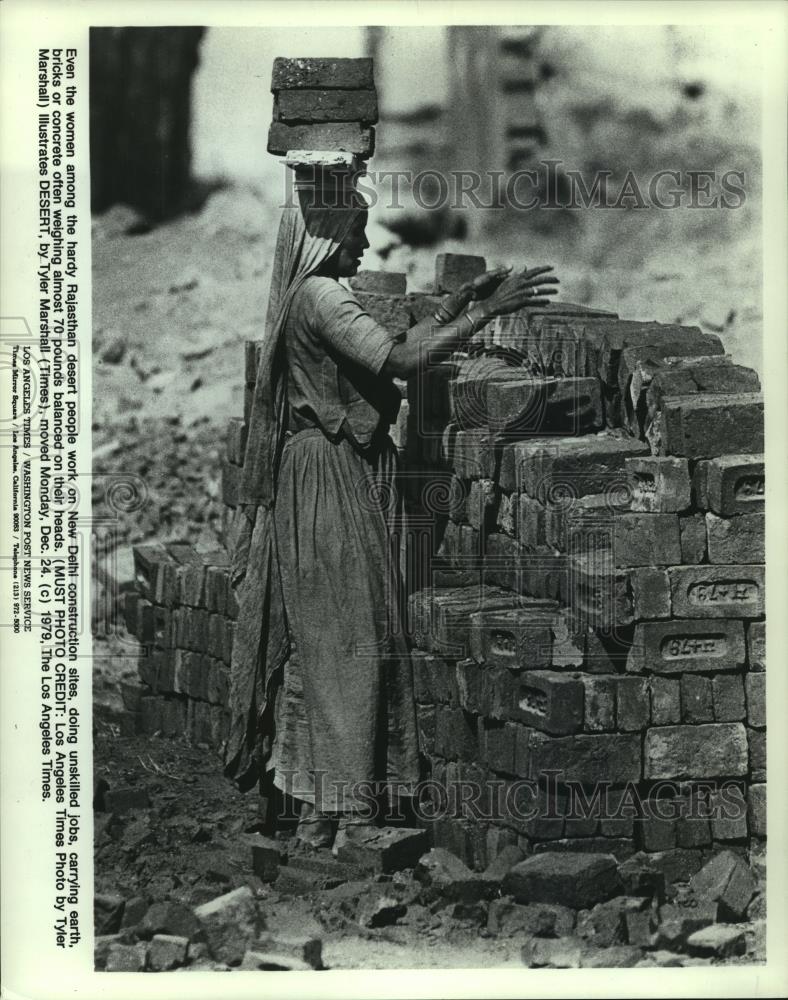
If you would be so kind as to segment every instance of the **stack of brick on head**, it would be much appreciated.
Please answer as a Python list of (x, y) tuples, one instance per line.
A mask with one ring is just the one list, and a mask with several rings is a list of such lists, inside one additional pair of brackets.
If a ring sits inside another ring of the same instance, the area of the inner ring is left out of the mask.
[(340, 164), (350, 165), (351, 158), (361, 161), (370, 158), (374, 151), (375, 130), (372, 126), (378, 121), (377, 95), (374, 84), (371, 59), (277, 58), (274, 63), (271, 87), (274, 97), (273, 119), (268, 135), (268, 152), (277, 155), (286, 155), (289, 162), (306, 165), (317, 164), (328, 166)]

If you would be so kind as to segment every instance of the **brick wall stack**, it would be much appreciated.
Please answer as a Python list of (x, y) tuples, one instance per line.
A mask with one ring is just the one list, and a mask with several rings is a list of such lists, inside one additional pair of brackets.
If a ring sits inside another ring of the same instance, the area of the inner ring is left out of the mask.
[[(693, 872), (712, 849), (765, 837), (763, 411), (757, 374), (726, 357), (720, 340), (693, 327), (631, 321), (577, 307), (556, 304), (547, 309), (496, 320), (485, 330), (471, 355), (455, 355), (410, 382), (406, 475), (412, 545), (422, 547), (417, 565), (430, 567), (409, 600), (423, 757), (427, 773), (447, 795), (455, 782), (487, 788), (480, 799), (466, 801), (434, 824), (434, 839), (479, 868), (504, 844), (517, 841), (529, 851), (561, 849), (607, 851), (622, 857), (640, 849), (655, 854), (674, 876)], [(567, 818), (571, 781), (591, 795), (593, 783), (609, 782), (615, 797), (636, 793), (646, 803), (665, 791), (664, 781), (675, 782), (674, 817)], [(495, 817), (488, 800), (491, 782), (501, 782), (503, 802), (519, 778), (536, 780), (550, 770), (562, 775), (540, 785), (541, 818)], [(690, 782), (716, 784), (708, 800), (719, 806), (724, 795), (747, 803), (746, 814), (703, 819), (689, 808)]]
[(141, 644), (138, 671), (143, 690), (134, 708), (133, 730), (150, 735), (185, 736), (194, 743), (205, 743), (220, 750), (227, 733), (227, 701), (231, 653), (238, 607), (228, 576), (229, 557), (224, 549), (201, 553), (189, 544), (143, 545), (134, 548), (136, 592), (126, 595), (125, 614), (127, 630), (138, 638)]
[[(693, 327), (629, 321), (600, 310), (557, 304), (493, 322), (477, 336), (467, 353), (435, 358), (427, 371), (404, 386), (401, 413), (391, 432), (401, 453), (408, 523), (403, 561), (410, 591), (408, 623), (413, 649), (422, 758), (426, 775), (449, 797), (454, 782), (475, 782), (484, 793), (445, 812), (431, 827), (434, 840), (479, 869), (509, 843), (534, 851), (561, 849), (611, 852), (620, 857), (645, 849), (675, 878), (692, 874), (718, 846), (740, 848), (765, 835), (764, 485), (762, 404), (757, 375), (727, 358), (720, 340)], [(221, 747), (234, 618), (238, 609), (227, 581), (227, 554), (174, 545), (136, 548), (138, 591), (127, 603), (128, 626), (145, 646), (139, 673), (145, 688), (137, 721), (142, 731), (180, 735)], [(437, 261), (434, 294), (408, 293), (404, 275), (361, 272), (350, 282), (361, 302), (380, 322), (398, 330), (432, 313), (440, 295), (485, 267), (484, 259), (442, 254)], [(570, 782), (590, 796), (595, 782), (609, 783), (612, 802), (651, 801), (673, 781), (675, 818), (567, 816)], [(247, 343), (245, 413), (229, 422), (223, 476), (227, 541), (230, 545), (259, 346)], [(536, 780), (547, 771), (561, 772), (551, 785), (541, 780), (538, 817), (523, 819), (491, 809), (491, 788), (505, 803), (521, 779)], [(711, 801), (746, 801), (745, 815), (702, 818), (691, 782), (712, 782)]]

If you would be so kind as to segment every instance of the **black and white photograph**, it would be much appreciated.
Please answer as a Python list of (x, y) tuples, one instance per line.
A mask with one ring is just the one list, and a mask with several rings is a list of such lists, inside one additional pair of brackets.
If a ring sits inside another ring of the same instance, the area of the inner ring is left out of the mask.
[[(223, 22), (219, 3), (152, 22), (127, 4), (86, 27), (80, 48), (37, 48), (38, 226), (37, 311), (2, 336), (21, 410), (39, 392), (38, 423), (13, 426), (15, 600), (14, 631), (41, 631), (41, 690), (34, 738), (43, 741), (43, 798), (53, 795), (57, 947), (90, 946), (91, 973), (110, 997), (115, 973), (228, 973), (216, 988), (230, 996), (239, 973), (291, 972), (261, 985), (272, 995), (301, 979), (317, 996), (333, 971), (369, 973), (357, 993), (374, 996), (375, 975), (400, 970), (486, 973), (492, 997), (499, 973), (522, 995), (551, 991), (551, 970), (608, 970), (610, 989), (623, 969), (641, 995), (666, 996), (681, 985), (702, 996), (717, 982), (757, 995), (757, 973), (779, 960), (784, 901), (766, 886), (784, 865), (784, 795), (772, 759), (767, 841), (767, 711), (785, 690), (766, 606), (782, 636), (784, 563), (782, 423), (770, 425), (771, 392), (784, 409), (784, 320), (763, 289), (778, 286), (786, 203), (767, 152), (766, 114), (785, 94), (765, 82), (766, 46), (780, 44), (760, 16), (725, 18), (724, 6), (625, 4), (596, 24), (593, 5), (558, 5), (555, 21), (521, 3), (508, 23), (486, 8), (420, 19), (405, 2), (403, 23), (377, 22), (375, 7), (316, 4), (320, 17)], [(40, 585), (25, 616), (26, 500), (32, 474), (32, 522), (40, 521)], [(59, 482), (59, 419), (67, 442), (89, 441), (88, 466)], [(79, 646), (69, 613), (78, 549), (86, 573)], [(63, 349), (68, 380), (63, 411), (55, 366)], [(200, 976), (142, 981), (188, 989)], [(592, 974), (561, 989), (605, 990)], [(77, 66), (81, 118), (68, 114)], [(82, 424), (67, 396), (80, 378)], [(74, 332), (78, 295), (89, 318)], [(664, 988), (661, 969), (684, 969)]]

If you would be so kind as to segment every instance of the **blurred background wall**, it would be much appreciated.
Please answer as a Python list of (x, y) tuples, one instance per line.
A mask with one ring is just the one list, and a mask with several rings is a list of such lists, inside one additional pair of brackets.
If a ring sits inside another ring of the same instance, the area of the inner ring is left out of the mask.
[(609, 170), (619, 185), (629, 169), (645, 186), (657, 170), (743, 170), (747, 201), (738, 209), (461, 210), (429, 214), (408, 201), (397, 211), (381, 203), (371, 212), (371, 249), (364, 266), (405, 270), (413, 288), (428, 286), (435, 253), (446, 249), (487, 254), (491, 262), (554, 262), (568, 299), (610, 307), (636, 318), (697, 323), (725, 335), (740, 359), (760, 369), (761, 313), (760, 92), (760, 38), (755, 33), (704, 26), (601, 27), (451, 26), (435, 28), (235, 29), (157, 29), (162, 37), (117, 38), (117, 29), (96, 30), (91, 52), (94, 210), (125, 202), (153, 223), (209, 202), (205, 209), (272, 236), (285, 173), (280, 160), (265, 153), (273, 99), (269, 87), (274, 56), (373, 56), (381, 111), (373, 169), (517, 171), (551, 158), (591, 180), (595, 170)]

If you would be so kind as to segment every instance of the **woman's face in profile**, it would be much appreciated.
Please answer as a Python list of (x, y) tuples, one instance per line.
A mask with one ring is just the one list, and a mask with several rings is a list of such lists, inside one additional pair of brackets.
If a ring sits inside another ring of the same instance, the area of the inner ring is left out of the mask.
[(337, 254), (337, 277), (347, 277), (356, 275), (364, 252), (370, 245), (366, 237), (367, 212), (360, 212), (341, 244)]

